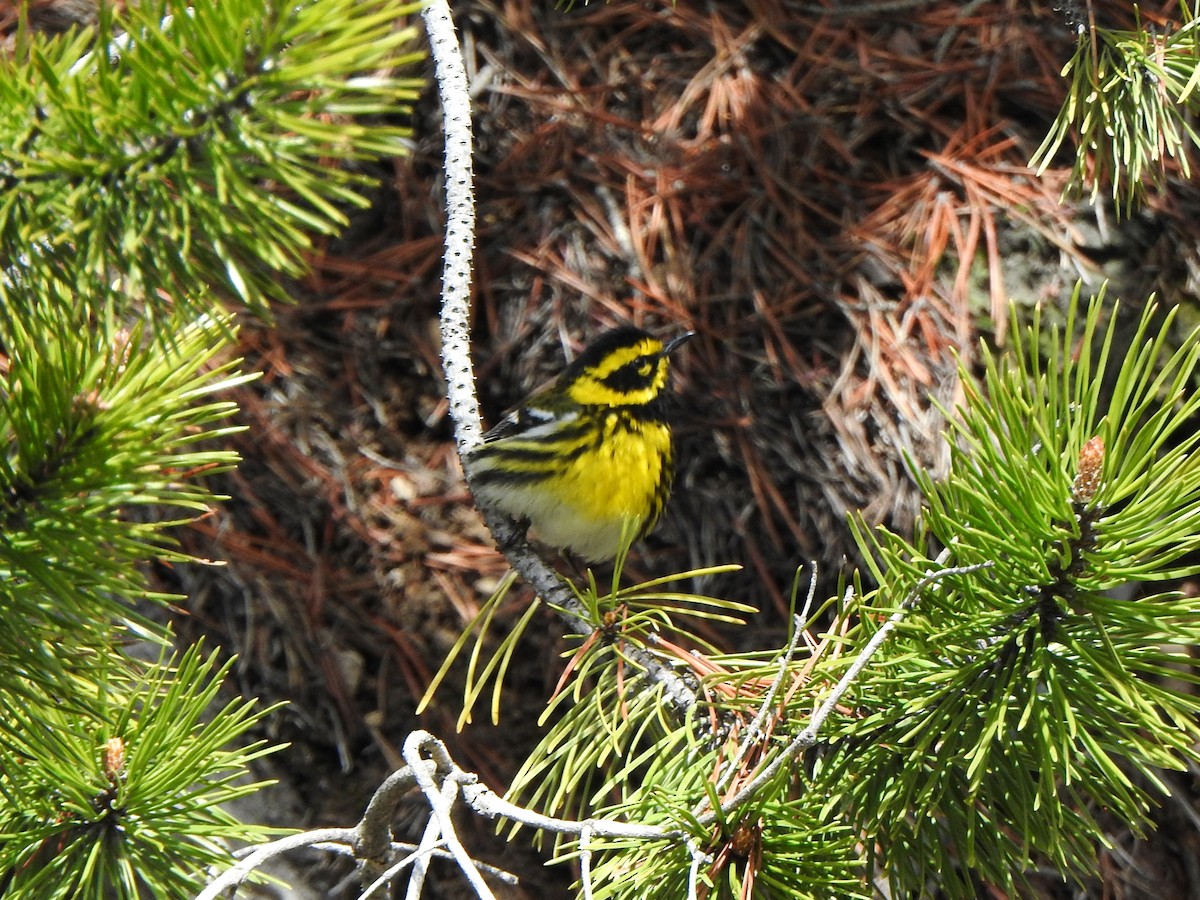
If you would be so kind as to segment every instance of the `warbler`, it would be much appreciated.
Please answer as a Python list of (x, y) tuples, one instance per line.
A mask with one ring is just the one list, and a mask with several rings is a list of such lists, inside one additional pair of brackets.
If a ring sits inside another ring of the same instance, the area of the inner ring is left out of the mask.
[(674, 468), (673, 440), (664, 407), (669, 386), (669, 355), (693, 335), (690, 331), (666, 343), (639, 328), (621, 327), (598, 336), (550, 386), (526, 399), (484, 436), (484, 443), (466, 455), (464, 462), (472, 490), (480, 504), (531, 524), (539, 540), (593, 562), (614, 559), (623, 541), (642, 537), (656, 526), (670, 492)]

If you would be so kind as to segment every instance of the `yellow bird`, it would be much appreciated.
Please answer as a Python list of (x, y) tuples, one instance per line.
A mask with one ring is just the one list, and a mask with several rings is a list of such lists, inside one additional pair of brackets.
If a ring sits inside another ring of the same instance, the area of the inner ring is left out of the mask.
[(529, 397), (484, 436), (484, 442), (464, 459), (469, 484), (480, 505), (531, 524), (540, 540), (590, 561), (614, 559), (623, 541), (642, 537), (656, 526), (669, 496), (674, 470), (672, 434), (664, 412), (671, 353), (693, 335), (689, 332), (666, 343), (640, 329), (625, 326), (600, 335), (548, 388)]

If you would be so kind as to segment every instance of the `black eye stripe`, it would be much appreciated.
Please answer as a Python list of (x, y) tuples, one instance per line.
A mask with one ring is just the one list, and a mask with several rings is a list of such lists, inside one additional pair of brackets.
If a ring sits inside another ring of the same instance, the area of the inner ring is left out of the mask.
[[(641, 387), (647, 387), (652, 384), (658, 368), (658, 357), (646, 355), (635, 359), (621, 366), (601, 379), (604, 384), (618, 390), (631, 390)], [(649, 365), (649, 371), (644, 373), (640, 370)]]

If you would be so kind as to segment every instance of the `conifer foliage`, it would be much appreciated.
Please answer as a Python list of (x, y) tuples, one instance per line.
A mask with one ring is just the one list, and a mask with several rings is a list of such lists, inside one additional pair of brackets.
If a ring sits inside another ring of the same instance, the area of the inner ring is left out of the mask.
[(247, 740), (244, 732), (267, 712), (250, 701), (216, 701), (227, 666), (198, 646), (171, 654), (153, 608), (172, 599), (149, 590), (143, 566), (185, 558), (174, 549), (170, 528), (206, 514), (216, 500), (204, 479), (237, 463), (223, 443), (233, 405), (218, 395), (248, 378), (226, 351), (237, 327), (225, 305), (266, 313), (268, 300), (287, 299), (287, 277), (299, 273), (313, 238), (339, 229), (371, 180), (355, 172), (357, 161), (404, 152), (400, 120), (417, 84), (400, 74), (418, 58), (406, 8), (383, 0), (317, 0), (298, 4), (263, 0), (100, 4), (98, 24), (51, 38), (20, 27), (0, 63), (0, 838), (0, 891), (13, 898), (181, 897), (195, 892), (207, 866), (228, 857), (227, 841), (264, 832), (238, 823), (220, 804), (256, 789), (245, 777), (247, 763), (270, 748)]

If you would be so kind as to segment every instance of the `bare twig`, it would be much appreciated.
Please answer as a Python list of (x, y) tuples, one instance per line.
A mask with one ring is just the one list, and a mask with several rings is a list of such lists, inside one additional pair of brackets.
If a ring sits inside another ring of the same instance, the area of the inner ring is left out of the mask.
[(381, 858), (389, 848), (391, 840), (390, 823), (400, 798), (407, 794), (416, 783), (412, 772), (405, 768), (392, 773), (376, 790), (369, 803), (362, 820), (354, 829), (353, 846), (355, 857), (366, 860)]
[(227, 892), (233, 891), (255, 871), (276, 857), (295, 849), (331, 842), (352, 844), (355, 828), (325, 828), (288, 836), (259, 847), (211, 882), (193, 900), (216, 900)]
[[(803, 614), (794, 618), (794, 631), (785, 652), (779, 662), (778, 670), (765, 696), (755, 717), (748, 726), (735, 755), (728, 762), (717, 786), (718, 795), (726, 789), (734, 777), (749, 750), (761, 740), (763, 733), (763, 728), (799, 644), (803, 637), (807, 614), (815, 594), (817, 579), (817, 571), (814, 563), (807, 598)], [(707, 808), (707, 798), (701, 802), (700, 810)]]
[(450, 815), (453, 804), (459, 793), (460, 784), (448, 773), (440, 782), (433, 777), (448, 763), (454, 765), (443, 745), (434, 738), (439, 753), (435, 753), (433, 759), (423, 758), (422, 751), (430, 746), (430, 735), (423, 732), (412, 732), (404, 743), (404, 756), (430, 806), (442, 837), (477, 896), (486, 900), (494, 897), (490, 889), (482, 879), (469, 855), (458, 838)]
[[(406, 889), (405, 900), (419, 900), (428, 871), (428, 864), (431, 854), (425, 853), (415, 860), (413, 870)], [(426, 824), (419, 847), (419, 852), (441, 845), (440, 836), (440, 827), (435, 817), (431, 816)], [(383, 881), (383, 874), (377, 881)], [(370, 889), (375, 889), (373, 884)], [(362, 900), (366, 900), (365, 894)]]
[[(406, 895), (414, 900), (420, 896), (427, 861), (433, 856), (454, 859), (478, 898), (490, 898), (494, 896), (481, 875), (485, 872), (507, 882), (516, 882), (511, 874), (477, 862), (469, 857), (454, 831), (449, 810), (465, 786), (478, 778), (458, 768), (442, 744), (425, 732), (413, 732), (404, 743), (403, 755), (406, 765), (389, 776), (374, 793), (360, 822), (354, 828), (326, 828), (292, 835), (254, 849), (245, 858), (210, 883), (194, 900), (213, 900), (236, 889), (250, 874), (277, 856), (305, 846), (352, 853), (363, 868), (364, 900), (377, 892), (410, 865), (415, 869)], [(419, 787), (429, 803), (430, 817), (420, 845), (398, 844), (391, 841), (390, 823), (401, 800), (415, 787)], [(384, 869), (383, 860), (391, 860), (399, 851), (408, 855)]]

